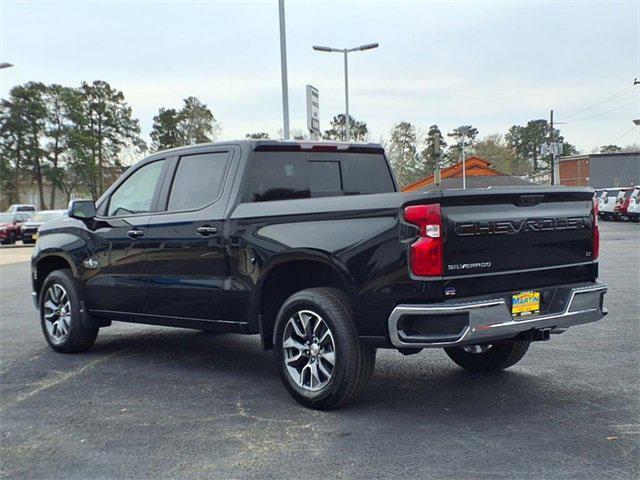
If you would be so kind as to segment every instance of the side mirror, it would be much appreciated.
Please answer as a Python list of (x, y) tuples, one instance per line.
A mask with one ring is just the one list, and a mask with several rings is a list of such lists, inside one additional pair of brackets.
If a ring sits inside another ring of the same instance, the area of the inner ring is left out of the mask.
[(68, 216), (71, 218), (75, 218), (81, 220), (86, 220), (95, 218), (97, 214), (95, 204), (93, 200), (74, 200), (69, 203), (68, 210)]

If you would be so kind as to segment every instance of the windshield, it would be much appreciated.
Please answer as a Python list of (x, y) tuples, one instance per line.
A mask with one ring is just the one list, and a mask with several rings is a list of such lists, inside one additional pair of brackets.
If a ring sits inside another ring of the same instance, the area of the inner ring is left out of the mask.
[(11, 213), (0, 213), (0, 223), (6, 223), (13, 222), (15, 218), (15, 215)]
[(57, 218), (63, 216), (63, 212), (54, 211), (56, 212), (40, 212), (35, 214), (31, 217), (29, 221), (34, 222), (46, 222), (52, 219)]

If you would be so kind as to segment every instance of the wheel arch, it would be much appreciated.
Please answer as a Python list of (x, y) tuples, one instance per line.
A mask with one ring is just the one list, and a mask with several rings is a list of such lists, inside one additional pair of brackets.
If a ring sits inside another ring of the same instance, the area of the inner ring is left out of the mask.
[(39, 297), (42, 285), (47, 276), (52, 272), (56, 270), (67, 269), (71, 270), (74, 278), (77, 278), (77, 270), (72, 260), (62, 252), (48, 254), (36, 259), (33, 269), (34, 289), (38, 296)]
[(257, 314), (261, 338), (265, 350), (273, 347), (273, 332), (277, 314), (284, 301), (294, 293), (308, 288), (325, 286), (337, 288), (345, 292), (351, 302), (355, 296), (356, 290), (352, 278), (345, 266), (332, 256), (322, 252), (291, 252), (272, 261), (261, 277), (257, 285), (256, 295), (254, 301), (254, 308)]

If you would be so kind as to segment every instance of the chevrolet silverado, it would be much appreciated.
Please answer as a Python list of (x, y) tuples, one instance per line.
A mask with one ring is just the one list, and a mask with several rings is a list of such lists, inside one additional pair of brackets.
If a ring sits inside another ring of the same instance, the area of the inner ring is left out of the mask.
[(344, 406), (363, 391), (373, 371), (377, 348), (392, 348), (409, 355), (425, 348), (442, 348), (457, 365), (472, 371), (493, 371), (508, 368), (523, 358), (531, 342), (546, 340), (572, 326), (599, 320), (607, 313), (602, 303), (607, 287), (598, 280), (599, 233), (592, 189), (535, 186), (400, 193), (381, 145), (272, 141), (262, 140), (195, 145), (155, 153), (129, 169), (95, 202), (83, 200), (72, 201), (67, 216), (41, 226), (32, 261), (33, 295), (45, 339), (54, 350), (70, 354), (91, 348), (100, 329), (118, 321), (197, 329), (206, 331), (259, 335), (265, 349), (273, 349), (276, 365), (286, 388), (299, 403), (318, 410)]

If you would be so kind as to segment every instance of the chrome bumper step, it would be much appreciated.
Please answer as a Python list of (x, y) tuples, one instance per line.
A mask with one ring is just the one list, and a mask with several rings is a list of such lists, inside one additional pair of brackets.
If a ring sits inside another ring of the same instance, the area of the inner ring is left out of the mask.
[[(416, 305), (399, 305), (395, 307), (388, 319), (388, 327), (391, 343), (397, 348), (408, 348), (451, 347), (491, 342), (499, 339), (513, 337), (528, 330), (546, 328), (563, 329), (572, 326), (597, 321), (606, 315), (607, 311), (603, 306), (603, 297), (607, 290), (607, 285), (601, 282), (586, 286), (578, 286), (571, 289), (565, 309), (559, 313), (513, 318), (507, 301), (503, 298), (461, 303), (447, 303)], [(460, 333), (453, 338), (448, 338), (443, 341), (416, 334), (409, 334), (398, 327), (404, 317), (419, 316), (441, 320), (452, 315), (466, 315), (467, 319), (466, 325)]]

